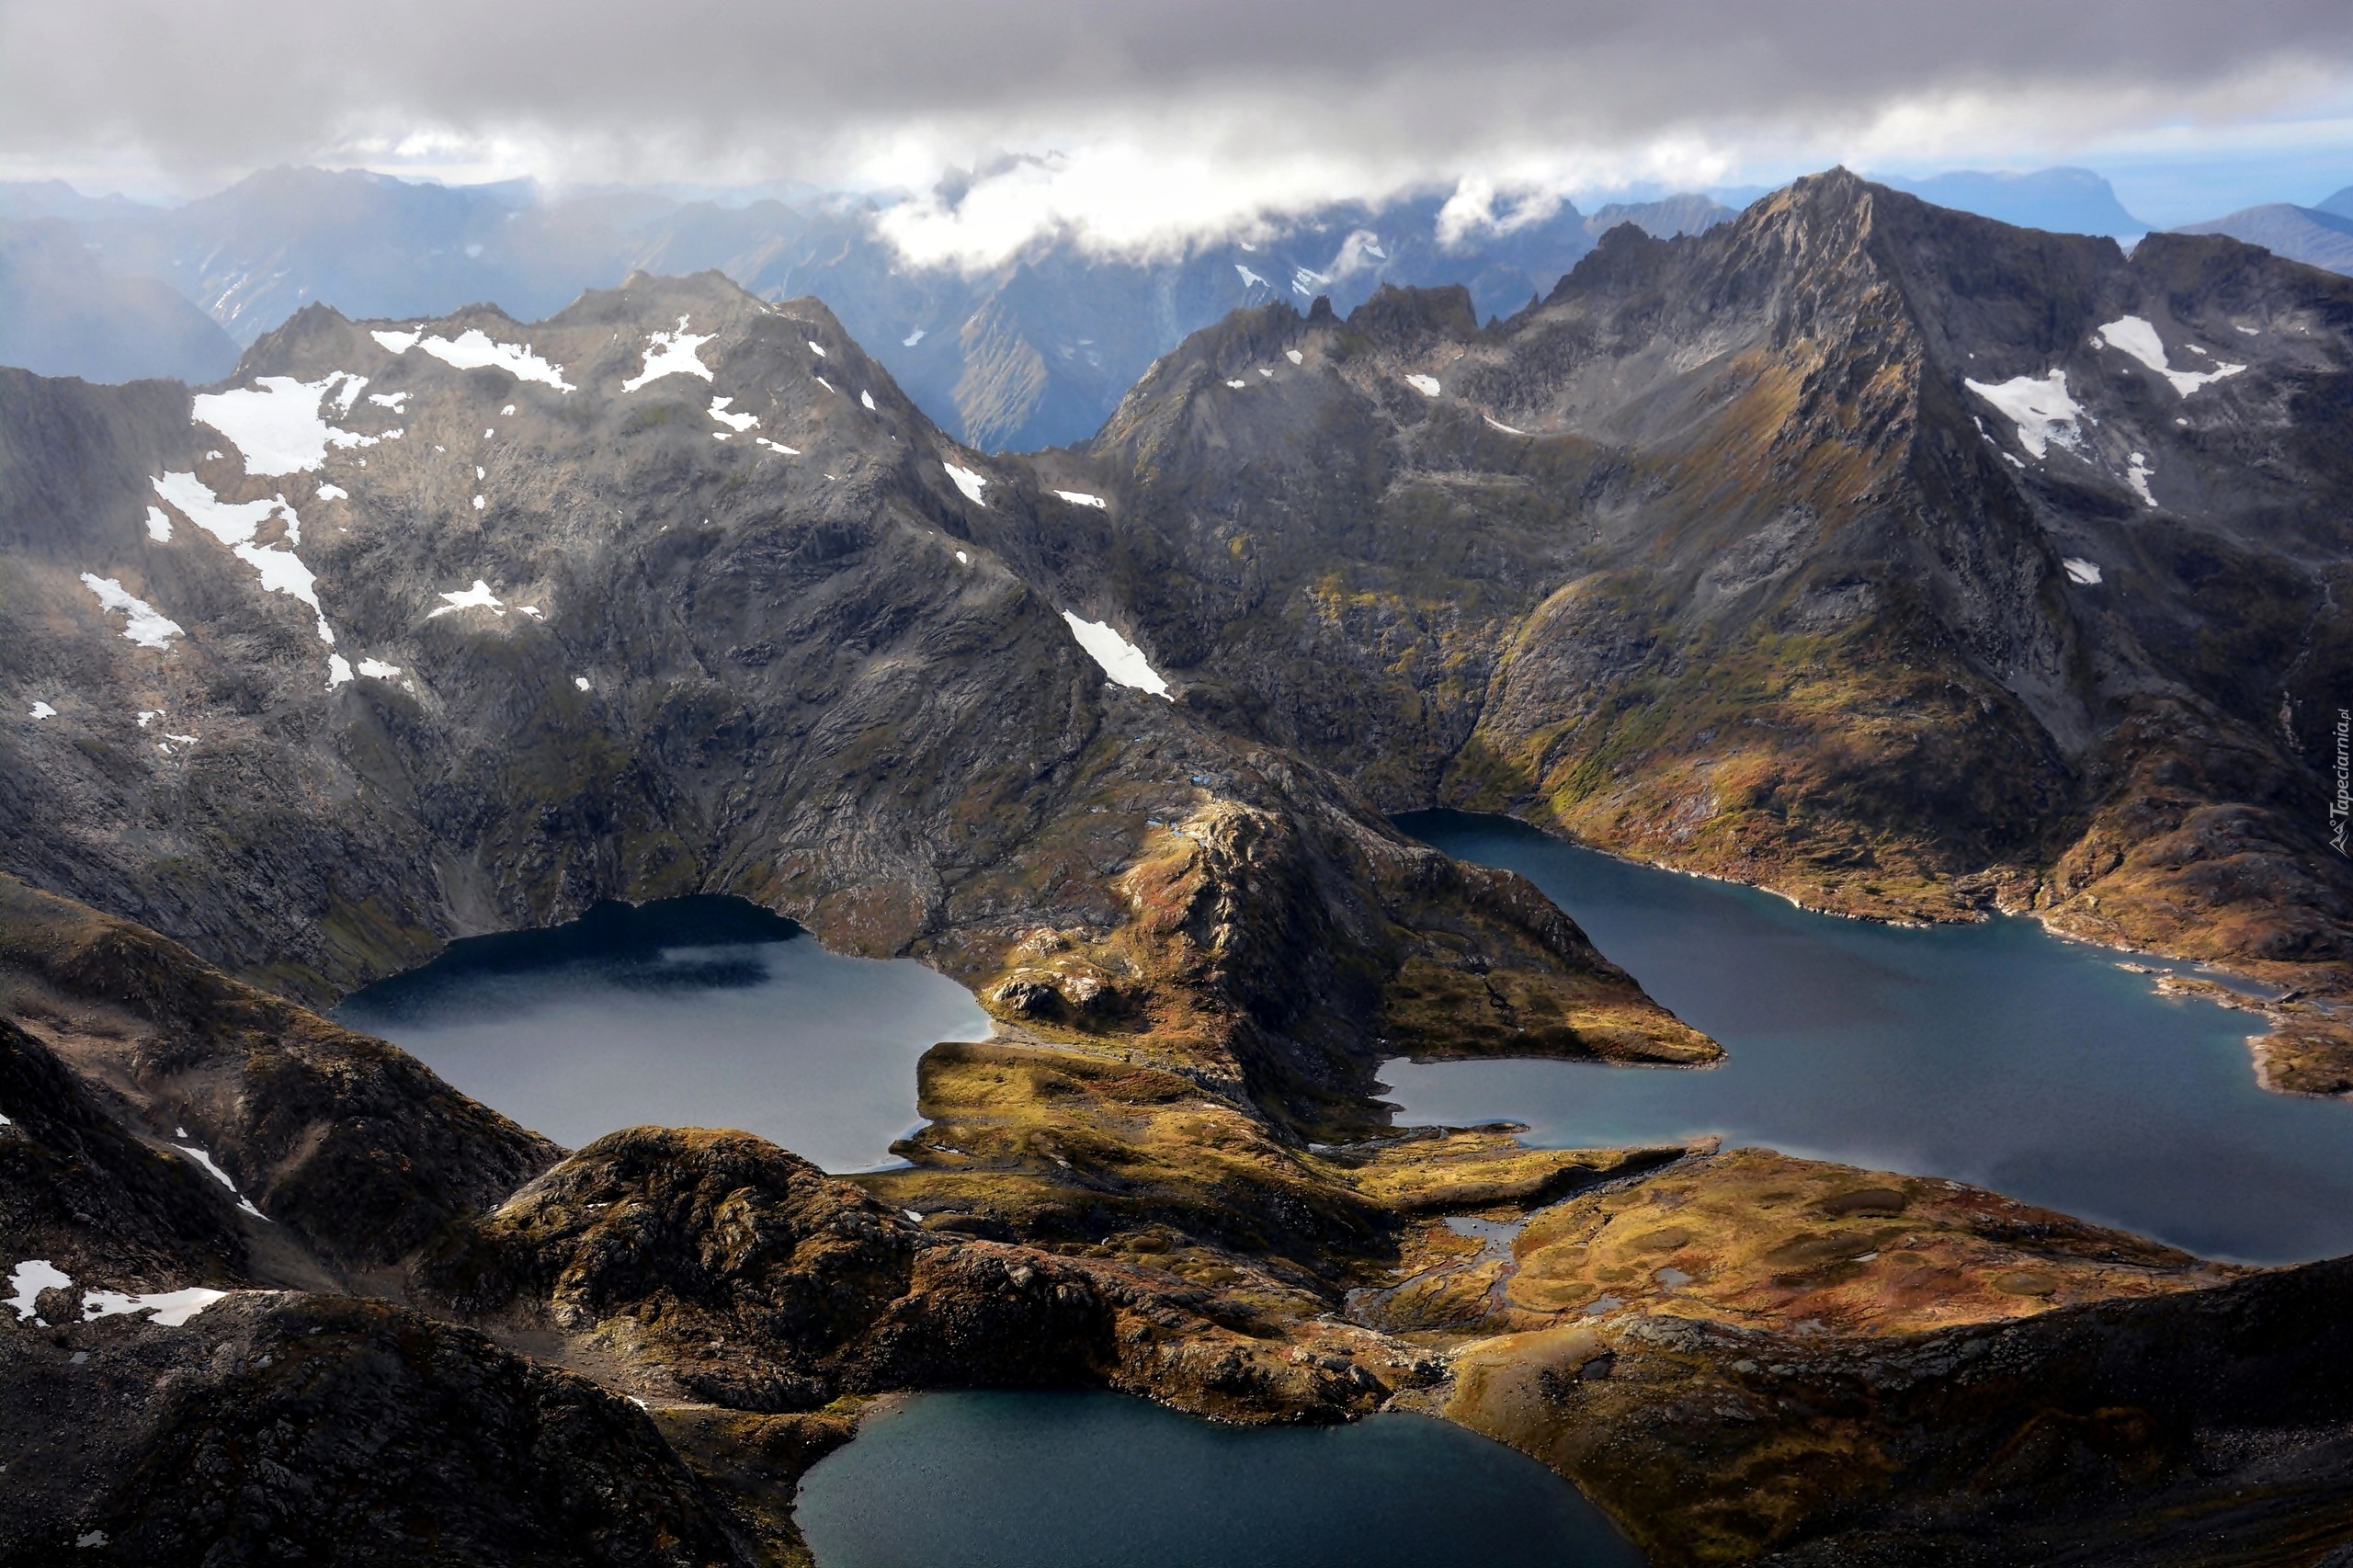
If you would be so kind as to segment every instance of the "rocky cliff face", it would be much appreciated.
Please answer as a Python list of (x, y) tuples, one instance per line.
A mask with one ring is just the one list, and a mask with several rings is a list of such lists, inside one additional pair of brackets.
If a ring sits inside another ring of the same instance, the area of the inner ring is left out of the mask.
[[(1110, 497), (1022, 559), (1067, 597), (1117, 618), (1158, 658), (1189, 707), (1345, 767), (1382, 804), (1505, 808), (1626, 853), (1771, 885), (1814, 904), (1870, 915), (1947, 919), (1991, 904), (2040, 910), (2071, 930), (2240, 965), (2295, 988), (2344, 989), (2353, 877), (2327, 842), (2334, 725), (2353, 676), (2342, 615), (2353, 296), (2341, 282), (2221, 240), (2154, 235), (2128, 258), (2109, 241), (2035, 233), (1937, 209), (1836, 173), (1803, 181), (1703, 235), (1664, 242), (1620, 230), (1532, 310), (1483, 331), (1459, 295), (1389, 293), (1342, 319), (1274, 307), (1201, 335), (1154, 369), (1087, 450), (1039, 460), (1056, 485)], [(2302, 1087), (2343, 1087), (2343, 1065), (2305, 1074)]]
[[(26, 1077), (5, 1108), (24, 1131), (4, 1152), (56, 1165), (61, 1184), (35, 1185), (19, 1200), (73, 1210), (80, 1223), (27, 1218), (14, 1239), (88, 1279), (88, 1265), (131, 1268), (141, 1280), (177, 1271), (179, 1284), (225, 1278), (290, 1284), (313, 1283), (321, 1267), (363, 1270), (389, 1266), (501, 1198), (558, 1157), (556, 1147), (451, 1089), (405, 1053), (228, 977), (155, 933), (0, 879), (0, 985), (5, 985), (14, 1067)], [(127, 1197), (142, 1212), (135, 1222), (101, 1222)], [(270, 1222), (258, 1233), (236, 1221), (240, 1210)]]

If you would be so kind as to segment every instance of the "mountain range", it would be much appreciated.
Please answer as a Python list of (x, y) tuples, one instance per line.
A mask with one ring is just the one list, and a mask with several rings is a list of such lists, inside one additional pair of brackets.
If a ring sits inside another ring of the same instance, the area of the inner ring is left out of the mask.
[[(1158, 258), (1100, 254), (1069, 234), (1041, 236), (989, 265), (910, 264), (883, 225), (892, 199), (802, 190), (741, 200), (627, 187), (548, 195), (526, 180), (455, 188), (357, 172), (278, 167), (174, 209), (85, 196), (56, 181), (0, 185), (0, 363), (107, 381), (153, 374), (199, 381), (225, 373), (233, 352), (153, 285), (163, 281), (244, 347), (316, 299), (367, 316), (437, 316), (486, 300), (530, 320), (638, 270), (676, 274), (715, 268), (767, 300), (820, 296), (941, 427), (983, 450), (1021, 450), (1085, 440), (1152, 361), (1231, 311), (1282, 297), (1302, 307), (1321, 294), (1345, 314), (1381, 286), (1465, 285), (1482, 320), (1520, 311), (1620, 222), (1664, 239), (1723, 222), (1736, 209), (1696, 192), (1580, 212), (1574, 203), (1440, 238), (1442, 196), (1326, 205)], [(2046, 231), (2133, 239), (2147, 229), (2093, 171), (2061, 167), (2027, 174), (1958, 172), (1893, 185), (1938, 205)], [(2313, 265), (2345, 269), (2344, 213), (2318, 208), (2259, 207), (2184, 231), (2224, 233)], [(951, 210), (971, 176), (935, 193)]]
[[(1067, 236), (1037, 240), (1005, 260), (975, 269), (910, 266), (877, 225), (884, 201), (808, 191), (729, 202), (651, 190), (614, 189), (548, 197), (526, 181), (453, 188), (363, 174), (281, 167), (172, 210), (80, 195), (58, 181), (0, 186), (0, 226), (49, 219), (85, 239), (103, 278), (164, 279), (244, 346), (312, 300), (329, 299), (365, 315), (437, 314), (490, 299), (528, 319), (558, 310), (584, 289), (608, 286), (634, 269), (682, 273), (715, 267), (762, 297), (822, 296), (942, 426), (986, 449), (1022, 449), (1084, 439), (1153, 358), (1232, 309), (1281, 296), (1302, 305), (1320, 292), (1345, 312), (1381, 285), (1466, 284), (1482, 316), (1511, 314), (1545, 290), (1610, 228), (1629, 221), (1661, 238), (1722, 222), (1734, 209), (1699, 193), (1608, 206), (1587, 215), (1568, 203), (1537, 220), (1438, 242), (1439, 196), (1327, 206), (1272, 224), (1259, 238), (1199, 244), (1176, 257), (1145, 261), (1097, 255)], [(2028, 175), (1955, 173), (1899, 186), (1942, 205), (2056, 232), (2135, 236), (2148, 227), (2124, 210), (2106, 180), (2085, 169), (2053, 169)], [(227, 369), (216, 341), (199, 366), (126, 305), (116, 331), (129, 347), (82, 355), (8, 350), (0, 362), (108, 381), (144, 372), (202, 381)], [(9, 279), (7, 320), (30, 325), (89, 312), (43, 278)]]
[(2222, 218), (2187, 226), (2183, 233), (2225, 234), (2289, 258), (2337, 272), (2353, 274), (2353, 187), (2348, 187), (2309, 208), (2288, 203), (2264, 204), (2236, 211)]
[(2217, 239), (2154, 234), (2126, 256), (2112, 241), (2013, 229), (1883, 193), (1842, 174), (1802, 182), (1700, 236), (1671, 244), (1617, 231), (1533, 310), (1483, 328), (1461, 291), (1383, 292), (1347, 319), (1276, 305), (1235, 316), (1159, 363), (1086, 449), (1034, 459), (1057, 484), (1110, 496), (1021, 561), (1069, 601), (1117, 619), (1198, 707), (1343, 770), (1391, 810), (1442, 803), (1512, 811), (1635, 856), (1779, 887), (1809, 903), (1893, 918), (1949, 917), (1971, 903), (2031, 908), (2086, 934), (2249, 963), (2344, 963), (2353, 882), (2324, 842), (2338, 696), (2353, 684), (2344, 618), (2343, 327), (2353, 285)]
[[(1438, 240), (1440, 197), (1332, 206), (1293, 217), (1259, 236), (1199, 244), (1167, 261), (1098, 256), (1071, 237), (1044, 237), (987, 267), (910, 267), (880, 226), (876, 200), (824, 196), (731, 206), (627, 189), (542, 199), (528, 183), (448, 188), (366, 174), (287, 168), (261, 172), (220, 193), (169, 210), (83, 198), (55, 183), (0, 188), (0, 222), (66, 224), (114, 277), (164, 279), (245, 346), (311, 301), (328, 299), (362, 316), (438, 315), (486, 300), (530, 320), (637, 270), (680, 274), (716, 268), (764, 299), (821, 296), (942, 426), (983, 449), (1018, 449), (1082, 439), (1155, 357), (1233, 309), (1279, 297), (1355, 304), (1382, 283), (1465, 282), (1487, 313), (1509, 313), (1548, 288), (1609, 225), (1632, 221), (1668, 234), (1722, 221), (1731, 211), (1699, 196), (1608, 209), (1589, 218), (1567, 203), (1536, 222), (1449, 245)], [(9, 319), (38, 321), (72, 308), (28, 276), (6, 305)], [(121, 380), (117, 360), (88, 360), (90, 379)], [(172, 375), (183, 363), (159, 352), (140, 371)], [(35, 369), (84, 371), (51, 358)]]
[[(818, 297), (769, 298), (819, 253), (778, 253), (772, 286), (640, 272), (528, 324), (494, 306), (369, 316), (309, 301), (208, 388), (0, 373), (0, 1208), (13, 1268), (0, 1563), (210, 1551), (216, 1561), (796, 1562), (790, 1490), (870, 1395), (970, 1384), (1088, 1383), (1248, 1423), (1422, 1409), (1510, 1441), (1577, 1482), (1657, 1563), (1860, 1562), (2198, 1561), (2217, 1528), (2250, 1562), (2342, 1535), (2353, 1285), (2342, 1262), (2247, 1271), (1960, 1186), (1743, 1150), (1528, 1148), (1506, 1127), (1398, 1129), (1375, 1076), (1386, 1057), (1549, 1056), (1693, 1067), (1721, 1056), (1520, 877), (1466, 866), (1399, 835), (1388, 813), (1438, 803), (1507, 812), (1624, 855), (1765, 886), (1841, 914), (1926, 922), (2010, 912), (2248, 976), (2258, 1071), (2279, 1092), (2353, 1090), (2353, 874), (2326, 841), (2353, 575), (2353, 283), (2216, 235), (2060, 236), (1963, 215), (1833, 170), (1671, 239), (1614, 222), (1529, 307), (1500, 318), (1472, 288), (1369, 281), (1349, 309), (1243, 256), (1263, 290), (1154, 359), (1088, 440), (1013, 456), (954, 436)], [(697, 891), (751, 898), (848, 953), (919, 958), (972, 990), (997, 1033), (926, 1052), (902, 1168), (838, 1179), (747, 1134), (638, 1127), (567, 1152), (312, 1010), (469, 936)], [(1524, 1290), (1593, 1267), (1648, 1278), (1663, 1247), (1719, 1232), (1729, 1317), (1584, 1313)], [(1544, 1207), (1515, 1294), (1445, 1220)], [(1935, 1259), (1934, 1309), (1892, 1315), (1847, 1290)], [(1800, 1211), (1813, 1252), (1734, 1246)], [(1370, 225), (1350, 212), (1295, 243), (1311, 255)], [(1536, 264), (1496, 249), (1497, 291)]]

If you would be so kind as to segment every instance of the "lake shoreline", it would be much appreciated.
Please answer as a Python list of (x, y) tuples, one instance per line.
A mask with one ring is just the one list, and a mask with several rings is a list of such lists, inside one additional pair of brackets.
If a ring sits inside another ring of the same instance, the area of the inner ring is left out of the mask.
[[(1431, 806), (1391, 813), (1395, 824), (1429, 811), (1515, 823), (1560, 843), (1643, 869), (1751, 890), (1781, 900), (1803, 913), (1899, 929), (1922, 929), (1976, 925), (2005, 917), (2032, 921), (2057, 940), (2097, 949), (2127, 960), (2186, 964), (2270, 988), (2280, 994), (2240, 1010), (2257, 1013), (2269, 1027), (2245, 1039), (2256, 1083), (2268, 1093), (2297, 1097), (2353, 1099), (2353, 980), (2320, 966), (2226, 957), (2202, 957), (2127, 940), (2113, 929), (2097, 934), (2084, 930), (2063, 910), (2002, 899), (1998, 882), (1990, 906), (1958, 904), (1950, 917), (1910, 918), (1810, 901), (1799, 892), (1764, 881), (1688, 867), (1583, 838), (1512, 812), (1478, 811), (1451, 806)], [(1989, 876), (1990, 871), (1942, 879), (1949, 892)], [(2332, 983), (2325, 991), (2309, 992), (2303, 987), (2317, 978)]]
[(1595, 1074), (1593, 1060), (1398, 1050), (1383, 1056), (1379, 1077), (1399, 1126), (1512, 1119), (1529, 1147), (1557, 1149), (1668, 1143), (1702, 1136), (1870, 1169), (1956, 1179), (2219, 1258), (2273, 1267), (2353, 1252), (2353, 1227), (2330, 1217), (2353, 1200), (2353, 1131), (2337, 1102), (2277, 1093), (2246, 1070), (2245, 1016), (2273, 1011), (2277, 1002), (2011, 916), (1912, 926), (1850, 919), (1828, 922), (1768, 890), (1597, 850), (1501, 813), (1401, 816), (1401, 828), (1466, 859), (1527, 875), (1577, 923), (1606, 957), (1639, 976), (1663, 1005), (1725, 1046), (1725, 1058), (1708, 1074)]

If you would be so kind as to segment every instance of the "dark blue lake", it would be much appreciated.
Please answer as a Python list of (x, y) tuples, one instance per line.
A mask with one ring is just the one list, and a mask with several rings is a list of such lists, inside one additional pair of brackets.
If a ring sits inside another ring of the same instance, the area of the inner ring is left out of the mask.
[(2150, 978), (2117, 967), (2128, 955), (2057, 938), (2022, 918), (1933, 928), (1902, 928), (1806, 913), (1767, 892), (1629, 864), (1550, 837), (1510, 819), (1438, 812), (1401, 817), (1404, 830), (1460, 858), (1527, 874), (1659, 1001), (1724, 1045), (1730, 1060), (1711, 1070), (1677, 1071), (1541, 1062), (1389, 1062), (1381, 1074), (1404, 1123), (1520, 1120), (1533, 1142), (1553, 1146), (1616, 1145), (1721, 1133), (1728, 1142), (1970, 1183), (2222, 1259), (2280, 1263), (2353, 1252), (2353, 1105), (2271, 1095), (2257, 1086), (2245, 1038), (2264, 1026), (2258, 1016), (2156, 994)]
[(829, 953), (798, 926), (742, 899), (694, 896), (642, 905), (604, 904), (561, 926), (459, 940), (429, 964), (356, 992), (335, 1011), (338, 1022), (400, 1044), (460, 1089), (563, 1144), (576, 1148), (614, 1129), (641, 1124), (737, 1128), (758, 1134), (835, 1172), (890, 1164), (889, 1145), (915, 1125), (916, 1061), (934, 1042), (988, 1038), (988, 1017), (962, 986), (911, 960), (875, 961)]
[(869, 1418), (855, 1442), (823, 1460), (802, 1481), (794, 1513), (821, 1568), (1640, 1568), (1640, 1557), (1574, 1489), (1529, 1457), (1441, 1420), (1394, 1414), (1336, 1428), (1239, 1428), (1197, 1420), (1134, 1398), (1091, 1392), (985, 1392), (922, 1394)]

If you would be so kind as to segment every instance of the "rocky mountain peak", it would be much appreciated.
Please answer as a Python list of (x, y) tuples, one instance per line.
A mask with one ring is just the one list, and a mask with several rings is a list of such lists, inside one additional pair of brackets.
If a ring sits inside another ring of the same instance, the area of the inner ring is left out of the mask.
[[(2242, 821), (2266, 844), (2243, 904), (2267, 951), (2313, 950), (2345, 891), (2342, 862), (2293, 851), (2292, 779), (2325, 757), (2331, 571), (2342, 537), (2321, 497), (2353, 492), (2345, 444), (2322, 434), (2353, 382), (2353, 284), (2215, 237), (2149, 236), (2129, 259), (2110, 238), (2045, 233), (1941, 209), (1838, 170), (1807, 179), (1703, 233), (1662, 241), (1620, 226), (1537, 307), (1488, 332), (1450, 335), (1384, 297), (1404, 331), (1368, 333), (1364, 311), (1260, 392), (1204, 381), (1181, 421), (1149, 380), (1090, 450), (1125, 502), (1087, 591), (1131, 607), (1199, 703), (1354, 769), (1392, 803), (1456, 801), (1558, 815), (1574, 831), (1722, 869), (1787, 854), (1813, 896), (1885, 898), (1897, 879), (1836, 872), (1796, 842), (1794, 790), (1879, 798), (1887, 834), (1851, 853), (1893, 867), (1908, 841), (1943, 866), (2036, 862), (2098, 812), (2180, 822), (2185, 796), (2138, 773), (2194, 731), (2241, 782), (2196, 785), (2273, 801)], [(1610, 716), (1621, 701), (1651, 713), (1713, 711), (1709, 693), (1771, 668), (1796, 692), (1836, 671), (1838, 711), (1902, 716), (1870, 736), (1791, 710), (1771, 722), (1815, 738), (1761, 747), (1699, 718), (1673, 744)], [(2157, 863), (2067, 871), (2060, 903), (2109, 874), (2100, 908), (2179, 937), (2187, 870)], [(1879, 760), (1860, 773), (1818, 774), (1830, 728)], [(1742, 805), (1703, 782), (1753, 766), (1775, 782)], [(1939, 724), (2002, 760), (1952, 774)], [(1719, 825), (1716, 849), (1658, 825), (1688, 808)]]
[(1405, 287), (1385, 284), (1347, 317), (1349, 327), (1401, 352), (1419, 347), (1435, 339), (1469, 337), (1480, 329), (1469, 289), (1459, 285), (1431, 288)]
[(1617, 225), (1602, 235), (1595, 249), (1583, 257), (1555, 285), (1540, 304), (1550, 305), (1580, 291), (1622, 287), (1655, 278), (1667, 241), (1654, 236), (1631, 222)]

